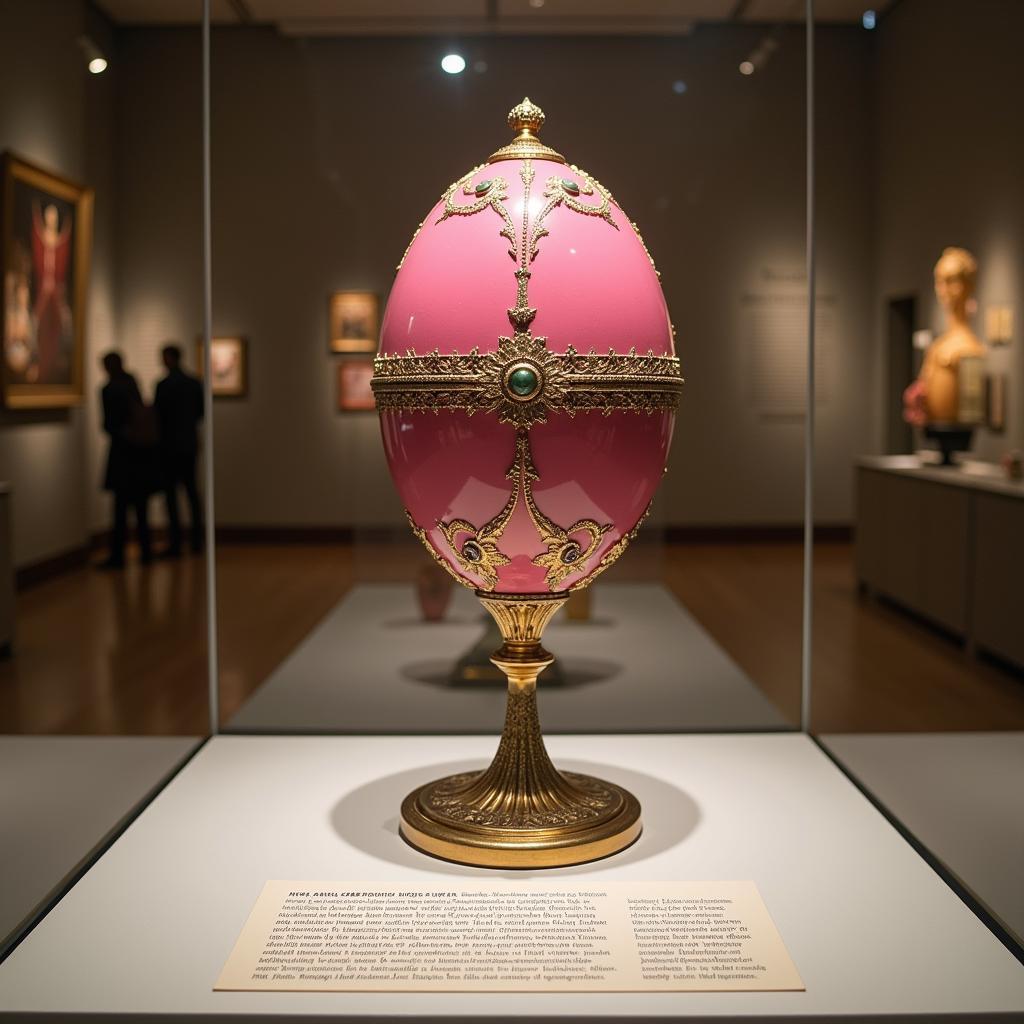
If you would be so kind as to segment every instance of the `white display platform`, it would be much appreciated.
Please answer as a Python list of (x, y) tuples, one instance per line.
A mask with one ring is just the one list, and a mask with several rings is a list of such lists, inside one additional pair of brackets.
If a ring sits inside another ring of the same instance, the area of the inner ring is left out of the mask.
[[(228, 722), (229, 729), (242, 731), (404, 733), (499, 732), (504, 718), (504, 685), (451, 685), (447, 681), (457, 660), (481, 639), (489, 619), (473, 593), (456, 586), (446, 620), (428, 624), (421, 619), (412, 585), (376, 584), (355, 586)], [(546, 732), (602, 732), (611, 727), (620, 732), (786, 728), (787, 724), (774, 706), (663, 586), (655, 584), (612, 584), (594, 587), (592, 621), (572, 622), (561, 613), (545, 631), (544, 644), (556, 657), (566, 678), (566, 685), (548, 685), (540, 678), (540, 715)]]
[(36, 911), (154, 789), (158, 787), (199, 742), (194, 738), (154, 737), (1, 736), (0, 741), (0, 953), (26, 920)]
[(1024, 946), (1024, 732), (1006, 733), (951, 733), (929, 734), (829, 735), (819, 739), (888, 811), (945, 866), (950, 873)]
[[(645, 834), (624, 853), (591, 865), (532, 873), (469, 869), (428, 858), (405, 845), (396, 833), (399, 800), (414, 784), (485, 761), (495, 749), (493, 737), (222, 737), (210, 741), (0, 968), (0, 1005), (9, 1019), (66, 1020), (93, 1013), (95, 1020), (218, 1020), (265, 1022), (272, 1014), (288, 1018), (488, 1019), (702, 1018), (720, 1020), (889, 1021), (913, 1017), (975, 1023), (995, 1014), (1024, 1015), (1024, 969), (814, 744), (801, 734), (556, 736), (548, 740), (553, 757), (565, 768), (593, 772), (630, 787), (644, 804)], [(801, 993), (444, 994), (212, 992), (212, 987), (266, 879), (305, 879), (442, 885), (456, 876), (587, 880), (745, 879), (754, 880), (808, 989)]]

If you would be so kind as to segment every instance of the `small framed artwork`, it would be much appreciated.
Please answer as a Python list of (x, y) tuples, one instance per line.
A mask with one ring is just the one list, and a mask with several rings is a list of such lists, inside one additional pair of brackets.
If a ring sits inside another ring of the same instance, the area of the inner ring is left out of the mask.
[(337, 291), (331, 295), (329, 303), (329, 351), (336, 353), (373, 353), (377, 350), (379, 325), (379, 298), (375, 293), (363, 291)]
[(93, 190), (45, 171), (7, 152), (3, 156), (3, 197), (0, 212), (0, 257), (2, 281), (0, 296), (0, 323), (3, 328), (1, 369), (3, 404), (9, 408), (54, 408), (79, 404), (82, 395), (86, 305), (92, 238)]
[(988, 306), (985, 312), (985, 330), (986, 340), (990, 346), (1001, 346), (1010, 344), (1013, 336), (1013, 307), (1008, 305)]
[(344, 412), (371, 411), (375, 409), (374, 395), (370, 386), (370, 381), (373, 375), (373, 359), (354, 359), (339, 362), (337, 372), (337, 411)]
[[(247, 339), (239, 336), (233, 337), (215, 337), (211, 339), (211, 349), (212, 395), (216, 398), (242, 398), (248, 394), (248, 364)], [(202, 378), (204, 370), (203, 338), (197, 339), (196, 360), (198, 375)]]
[(986, 424), (989, 430), (995, 433), (1005, 433), (1006, 425), (1007, 391), (1007, 375), (1003, 373), (993, 373), (986, 376)]

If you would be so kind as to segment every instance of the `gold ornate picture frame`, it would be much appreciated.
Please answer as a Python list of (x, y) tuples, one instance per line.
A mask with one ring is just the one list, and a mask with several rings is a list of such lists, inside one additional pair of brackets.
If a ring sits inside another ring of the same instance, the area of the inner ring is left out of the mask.
[(379, 297), (375, 292), (343, 290), (332, 293), (329, 300), (328, 316), (329, 334), (329, 349), (332, 353), (351, 354), (371, 354), (376, 352), (378, 344), (380, 309)]
[(93, 191), (7, 152), (2, 155), (3, 198), (0, 207), (0, 318), (0, 387), (5, 408), (59, 408), (79, 404), (82, 398), (88, 288), (92, 240)]
[[(247, 338), (240, 336), (220, 336), (211, 339), (212, 386), (211, 391), (214, 398), (247, 398), (249, 383), (248, 348)], [(201, 336), (197, 339), (196, 352), (196, 363), (198, 376), (203, 377), (205, 368), (204, 361), (203, 340)]]
[(372, 411), (376, 408), (374, 394), (370, 386), (374, 371), (374, 361), (368, 358), (340, 360), (337, 367), (337, 411), (346, 413)]

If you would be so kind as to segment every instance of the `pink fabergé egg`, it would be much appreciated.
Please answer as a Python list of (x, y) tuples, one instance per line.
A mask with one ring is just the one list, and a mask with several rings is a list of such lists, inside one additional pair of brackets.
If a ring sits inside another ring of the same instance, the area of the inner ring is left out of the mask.
[(669, 317), (655, 267), (637, 230), (602, 184), (543, 143), (537, 136), (545, 117), (527, 98), (508, 115), (516, 138), (450, 186), (422, 223), (402, 260), (385, 312), (373, 383), (389, 467), (414, 531), (440, 563), (466, 585), (494, 596), (563, 593), (583, 586), (620, 556), (645, 515), (664, 471), (682, 382)]

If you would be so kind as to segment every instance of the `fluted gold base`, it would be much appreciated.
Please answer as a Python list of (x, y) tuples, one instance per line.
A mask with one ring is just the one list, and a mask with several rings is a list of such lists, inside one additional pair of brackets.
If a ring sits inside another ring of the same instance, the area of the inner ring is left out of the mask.
[(576, 864), (611, 855), (634, 842), (641, 832), (640, 805), (634, 796), (620, 787), (589, 776), (557, 771), (547, 754), (540, 729), (536, 700), (536, 677), (554, 661), (539, 643), (544, 626), (565, 601), (562, 597), (501, 597), (477, 594), (500, 627), (504, 642), (491, 661), (508, 676), (509, 689), (505, 725), (496, 755), (487, 770), (450, 776), (424, 785), (407, 796), (402, 805), (401, 832), (410, 843), (435, 856), (472, 865), (511, 868), (538, 868)]

